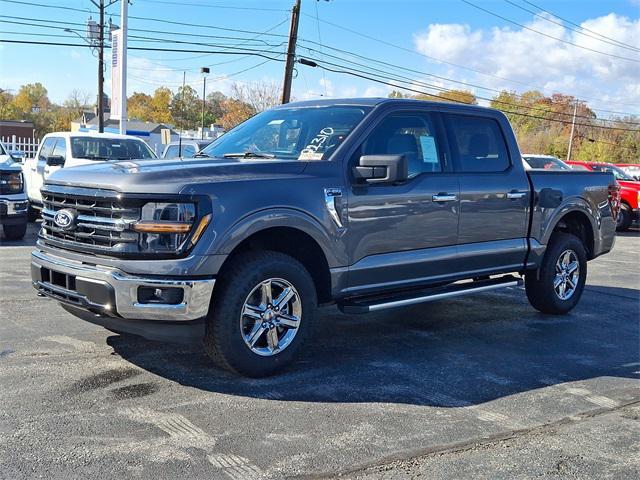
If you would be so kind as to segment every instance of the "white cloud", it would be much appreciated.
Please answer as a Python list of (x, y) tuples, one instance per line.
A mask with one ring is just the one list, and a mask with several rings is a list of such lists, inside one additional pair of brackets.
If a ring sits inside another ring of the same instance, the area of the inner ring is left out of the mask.
[[(581, 48), (544, 36), (524, 28), (505, 27), (488, 30), (474, 30), (466, 24), (430, 24), (426, 31), (414, 34), (414, 44), (417, 51), (423, 54), (528, 85), (542, 87), (548, 95), (555, 91), (583, 97), (596, 98), (624, 104), (640, 104), (640, 63), (611, 57), (615, 55), (640, 60), (638, 53), (572, 31), (541, 18), (536, 17), (525, 26), (550, 36), (585, 47)], [(619, 42), (636, 46), (640, 45), (640, 19), (633, 20), (612, 13), (608, 15), (584, 21), (582, 26)], [(466, 75), (472, 75), (470, 81), (487, 87), (522, 91), (530, 87), (479, 74), (470, 74), (466, 71), (458, 70), (450, 78), (459, 79), (462, 72)], [(477, 90), (477, 95), (492, 96), (491, 92)], [(607, 105), (603, 100), (597, 105)], [(448, 88), (457, 88), (452, 83)]]

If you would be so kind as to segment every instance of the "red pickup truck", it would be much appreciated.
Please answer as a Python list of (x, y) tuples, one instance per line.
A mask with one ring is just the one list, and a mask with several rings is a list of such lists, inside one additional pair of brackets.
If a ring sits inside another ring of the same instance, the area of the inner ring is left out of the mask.
[(624, 231), (628, 230), (632, 223), (640, 221), (640, 210), (639, 206), (640, 198), (640, 182), (636, 181), (632, 176), (625, 172), (619, 167), (615, 165), (604, 163), (571, 161), (566, 163), (573, 166), (578, 166), (591, 171), (604, 172), (608, 172), (613, 173), (620, 186), (621, 207), (620, 212), (617, 218), (617, 231)]

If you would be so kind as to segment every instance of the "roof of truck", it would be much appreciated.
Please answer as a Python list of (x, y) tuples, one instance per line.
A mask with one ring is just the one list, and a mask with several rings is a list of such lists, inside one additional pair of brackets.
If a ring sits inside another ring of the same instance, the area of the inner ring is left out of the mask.
[(445, 106), (449, 107), (454, 106), (461, 109), (468, 110), (468, 109), (475, 110), (481, 109), (484, 110), (494, 110), (487, 107), (451, 102), (443, 102), (406, 98), (389, 98), (379, 97), (375, 98), (369, 97), (364, 98), (349, 98), (327, 99), (317, 99), (294, 102), (278, 106), (277, 108), (300, 107), (317, 107), (335, 105), (370, 106), (373, 107), (385, 104), (396, 104), (419, 105), (429, 104), (435, 106)]
[(82, 137), (99, 138), (122, 139), (130, 139), (141, 140), (137, 137), (132, 135), (127, 135), (112, 133), (105, 132), (105, 133), (94, 132), (90, 131), (86, 132), (81, 131), (68, 132), (52, 132), (45, 135), (46, 138), (51, 136), (68, 138), (71, 137)]

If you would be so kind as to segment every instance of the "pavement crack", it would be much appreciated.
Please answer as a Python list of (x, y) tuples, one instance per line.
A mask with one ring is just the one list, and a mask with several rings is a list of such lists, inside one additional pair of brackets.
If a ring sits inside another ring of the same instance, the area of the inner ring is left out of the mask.
[(391, 455), (380, 461), (363, 464), (338, 472), (309, 474), (290, 477), (295, 479), (316, 480), (330, 479), (338, 477), (350, 477), (364, 472), (371, 469), (388, 466), (394, 463), (415, 459), (457, 454), (476, 449), (489, 449), (506, 441), (547, 433), (558, 427), (575, 424), (601, 416), (632, 407), (640, 405), (640, 397), (631, 401), (610, 408), (604, 407), (580, 413), (551, 422), (520, 429), (511, 430), (479, 438), (446, 445), (439, 445), (404, 453)]

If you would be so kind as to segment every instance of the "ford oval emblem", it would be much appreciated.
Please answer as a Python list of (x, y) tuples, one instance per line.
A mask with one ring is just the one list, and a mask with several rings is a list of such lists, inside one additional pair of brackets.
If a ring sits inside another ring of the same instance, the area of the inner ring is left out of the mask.
[(61, 229), (66, 230), (70, 230), (75, 228), (76, 213), (73, 210), (63, 209), (56, 212), (54, 219), (54, 224)]

